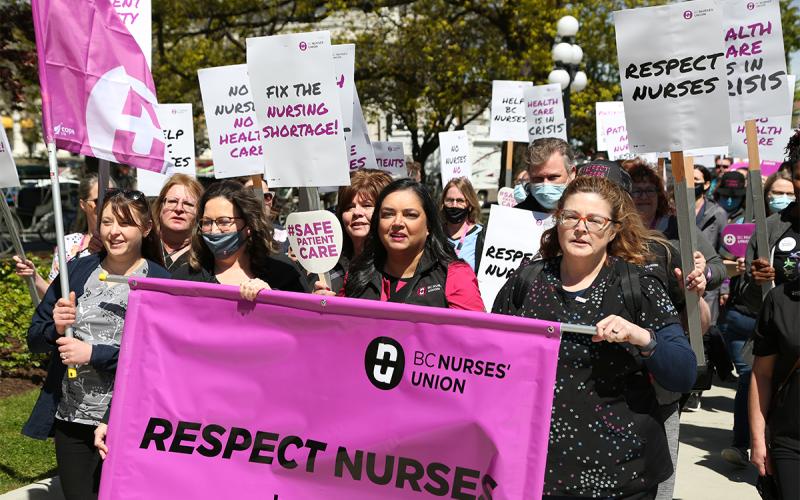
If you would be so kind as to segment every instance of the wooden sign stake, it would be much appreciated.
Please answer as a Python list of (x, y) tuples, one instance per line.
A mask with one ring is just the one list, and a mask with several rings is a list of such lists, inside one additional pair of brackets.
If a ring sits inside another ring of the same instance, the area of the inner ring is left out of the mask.
[[(751, 204), (756, 226), (755, 236), (756, 240), (757, 257), (769, 261), (770, 251), (768, 242), (766, 220), (766, 211), (764, 203), (763, 187), (760, 166), (760, 158), (758, 148), (758, 138), (756, 120), (752, 119), (745, 122), (748, 156), (748, 168), (750, 196), (745, 203)], [(762, 286), (762, 296), (765, 296), (771, 287), (769, 283)]]

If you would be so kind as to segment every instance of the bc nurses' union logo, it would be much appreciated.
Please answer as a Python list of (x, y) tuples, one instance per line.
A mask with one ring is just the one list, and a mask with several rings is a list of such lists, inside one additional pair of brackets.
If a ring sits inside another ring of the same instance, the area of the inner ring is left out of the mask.
[(724, 244), (728, 245), (728, 246), (732, 245), (736, 243), (736, 236), (732, 234), (728, 234), (724, 235), (723, 240)]
[(398, 342), (391, 338), (387, 337), (378, 337), (371, 341), (366, 350), (365, 357), (365, 368), (367, 377), (376, 388), (383, 390), (389, 390), (394, 388), (399, 384), (402, 379), (405, 363), (405, 358), (403, 348)]
[(693, 18), (693, 12), (690, 10), (686, 10), (683, 14), (684, 19), (689, 20)]
[[(161, 171), (164, 165), (165, 141), (156, 113), (157, 99), (154, 93), (141, 81), (129, 75), (123, 66), (119, 66), (102, 75), (93, 86), (89, 96), (86, 108), (86, 128), (89, 145), (96, 157), (128, 163), (154, 170)], [(132, 157), (138, 157), (136, 162), (130, 162)]]

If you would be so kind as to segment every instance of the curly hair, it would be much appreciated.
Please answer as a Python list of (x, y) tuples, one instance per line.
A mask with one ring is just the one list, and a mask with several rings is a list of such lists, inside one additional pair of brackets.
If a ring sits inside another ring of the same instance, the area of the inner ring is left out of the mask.
[[(634, 264), (642, 265), (653, 257), (648, 245), (648, 240), (664, 240), (654, 236), (653, 232), (645, 228), (630, 196), (617, 185), (605, 178), (586, 176), (579, 176), (568, 185), (557, 206), (556, 217), (560, 214), (566, 201), (570, 196), (580, 193), (595, 193), (611, 205), (611, 214), (617, 234), (615, 238), (608, 244), (607, 253)], [(545, 259), (550, 259), (562, 254), (558, 237), (558, 225), (544, 231), (541, 239), (540, 254)]]
[[(374, 204), (382, 190), (392, 182), (392, 178), (387, 172), (375, 169), (362, 169), (354, 172), (351, 176), (351, 185), (339, 187), (338, 200), (336, 208), (336, 215), (343, 227), (343, 215), (347, 208), (355, 199), (357, 195), (361, 195), (365, 201), (370, 201)], [(349, 237), (343, 238), (342, 255), (351, 260), (354, 252), (353, 244)]]
[(663, 179), (643, 160), (637, 159), (622, 163), (635, 183), (646, 182), (652, 184), (657, 190), (657, 206), (654, 218), (656, 220), (663, 216), (671, 213), (669, 201)]
[[(264, 203), (254, 195), (251, 189), (246, 188), (239, 182), (232, 180), (224, 180), (212, 184), (205, 192), (199, 201), (196, 220), (199, 222), (203, 217), (206, 205), (213, 198), (223, 198), (234, 205), (234, 214), (242, 217), (245, 221), (245, 227), (250, 228), (250, 234), (245, 245), (246, 251), (250, 258), (251, 270), (257, 276), (266, 274), (268, 263), (266, 258), (275, 252), (272, 224), (265, 217), (262, 207)], [(192, 236), (191, 247), (189, 258), (189, 267), (195, 272), (205, 269), (213, 271), (215, 259), (213, 254), (203, 241), (199, 223)]]
[(800, 128), (798, 128), (790, 139), (785, 149), (786, 156), (789, 163), (793, 168), (800, 164)]
[(466, 177), (458, 177), (450, 180), (443, 189), (439, 205), (440, 216), (444, 220), (444, 203), (445, 195), (451, 187), (456, 187), (462, 194), (467, 202), (469, 209), (467, 220), (473, 224), (480, 220), (480, 212), (481, 208), (479, 200), (471, 183)]

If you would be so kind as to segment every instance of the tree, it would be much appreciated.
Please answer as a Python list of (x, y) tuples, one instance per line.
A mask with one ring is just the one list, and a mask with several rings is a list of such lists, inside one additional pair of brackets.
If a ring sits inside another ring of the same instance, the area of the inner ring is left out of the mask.
[(16, 0), (0, 0), (0, 33), (4, 33), (0, 38), (0, 102), (4, 103), (11, 109), (33, 111), (33, 105), (37, 101), (39, 92), (36, 63), (36, 52), (30, 3)]

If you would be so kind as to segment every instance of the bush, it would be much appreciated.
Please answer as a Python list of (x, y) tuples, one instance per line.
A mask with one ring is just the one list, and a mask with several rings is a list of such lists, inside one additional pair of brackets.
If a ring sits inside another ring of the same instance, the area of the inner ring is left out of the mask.
[[(0, 373), (5, 376), (12, 375), (28, 375), (36, 369), (44, 366), (47, 356), (39, 354), (32, 354), (27, 350), (26, 335), (34, 309), (26, 283), (15, 274), (14, 262), (10, 259), (5, 259), (0, 262)], [(36, 257), (32, 257), (33, 262), (37, 265), (39, 272), (45, 275), (49, 271), (50, 263)]]

